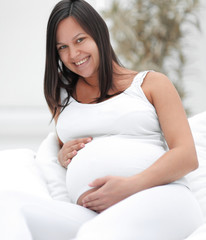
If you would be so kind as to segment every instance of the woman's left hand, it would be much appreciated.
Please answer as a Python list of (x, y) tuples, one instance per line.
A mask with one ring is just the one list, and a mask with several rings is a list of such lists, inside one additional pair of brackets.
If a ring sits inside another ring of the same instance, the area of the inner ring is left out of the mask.
[(132, 185), (134, 185), (130, 182), (130, 178), (126, 177), (111, 176), (107, 176), (105, 177), (96, 179), (91, 183), (88, 185), (95, 188), (97, 188), (97, 190), (86, 196), (82, 201), (84, 207), (88, 208), (97, 212), (101, 212), (118, 202), (128, 197), (134, 193), (132, 190)]

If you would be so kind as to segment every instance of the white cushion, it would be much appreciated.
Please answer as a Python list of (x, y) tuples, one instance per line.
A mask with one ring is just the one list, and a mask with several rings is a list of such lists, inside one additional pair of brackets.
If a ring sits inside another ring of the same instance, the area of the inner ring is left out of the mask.
[(187, 176), (190, 182), (190, 186), (195, 195), (199, 202), (204, 215), (205, 222), (206, 220), (206, 112), (205, 112), (198, 114), (191, 118), (189, 120), (190, 125), (194, 139), (198, 158), (199, 162), (199, 168), (188, 175)]
[(36, 163), (35, 158), (35, 154), (32, 150), (26, 149), (14, 149), (8, 150), (0, 151), (0, 191), (15, 191), (29, 193), (33, 195), (39, 196), (47, 198), (51, 198), (48, 191), (47, 186), (39, 169)]
[(57, 154), (58, 156), (59, 146), (58, 141), (55, 133), (51, 132), (41, 144), (37, 152), (37, 156), (36, 159), (39, 166), (42, 171), (43, 175), (48, 187), (50, 194), (53, 199), (58, 200), (70, 202), (70, 200), (66, 186), (66, 169), (61, 166), (58, 161)]
[(206, 238), (206, 223), (205, 223), (202, 225), (194, 232), (187, 238), (184, 240), (205, 240)]

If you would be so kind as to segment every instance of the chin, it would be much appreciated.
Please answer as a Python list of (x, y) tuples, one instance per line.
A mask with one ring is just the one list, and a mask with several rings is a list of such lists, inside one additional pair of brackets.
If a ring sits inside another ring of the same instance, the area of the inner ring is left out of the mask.
[(90, 73), (86, 74), (87, 73), (83, 74), (77, 74), (80, 76), (86, 79), (87, 78), (94, 78), (98, 76), (97, 74), (88, 74)]

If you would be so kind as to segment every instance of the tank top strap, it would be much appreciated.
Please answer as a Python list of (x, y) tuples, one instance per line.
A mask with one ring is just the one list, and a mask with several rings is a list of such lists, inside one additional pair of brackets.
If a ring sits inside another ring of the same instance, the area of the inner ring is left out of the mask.
[(145, 70), (147, 71), (142, 71), (137, 74), (134, 78), (131, 85), (127, 90), (126, 93), (133, 96), (139, 97), (144, 100), (147, 101), (148, 101), (141, 87), (142, 84), (146, 76), (149, 72), (154, 71), (152, 70)]
[(147, 71), (142, 71), (137, 74), (134, 79), (131, 86), (135, 85), (135, 86), (139, 85), (137, 86), (141, 86), (146, 76), (149, 72), (154, 71), (152, 70), (145, 70)]

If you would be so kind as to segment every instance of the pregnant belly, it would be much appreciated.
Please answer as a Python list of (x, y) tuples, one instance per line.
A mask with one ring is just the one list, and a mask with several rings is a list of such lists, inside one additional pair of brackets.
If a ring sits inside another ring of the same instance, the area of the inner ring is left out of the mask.
[(76, 203), (81, 195), (92, 188), (87, 185), (97, 178), (102, 177), (109, 175), (118, 176), (130, 176), (138, 173), (142, 171), (152, 164), (156, 160), (165, 152), (164, 148), (160, 145), (157, 144), (155, 145), (150, 142), (144, 140), (140, 140), (123, 137), (99, 137), (101, 138), (96, 138), (82, 149), (78, 153), (73, 159), (69, 165), (67, 169), (66, 181), (68, 192), (72, 202)]

